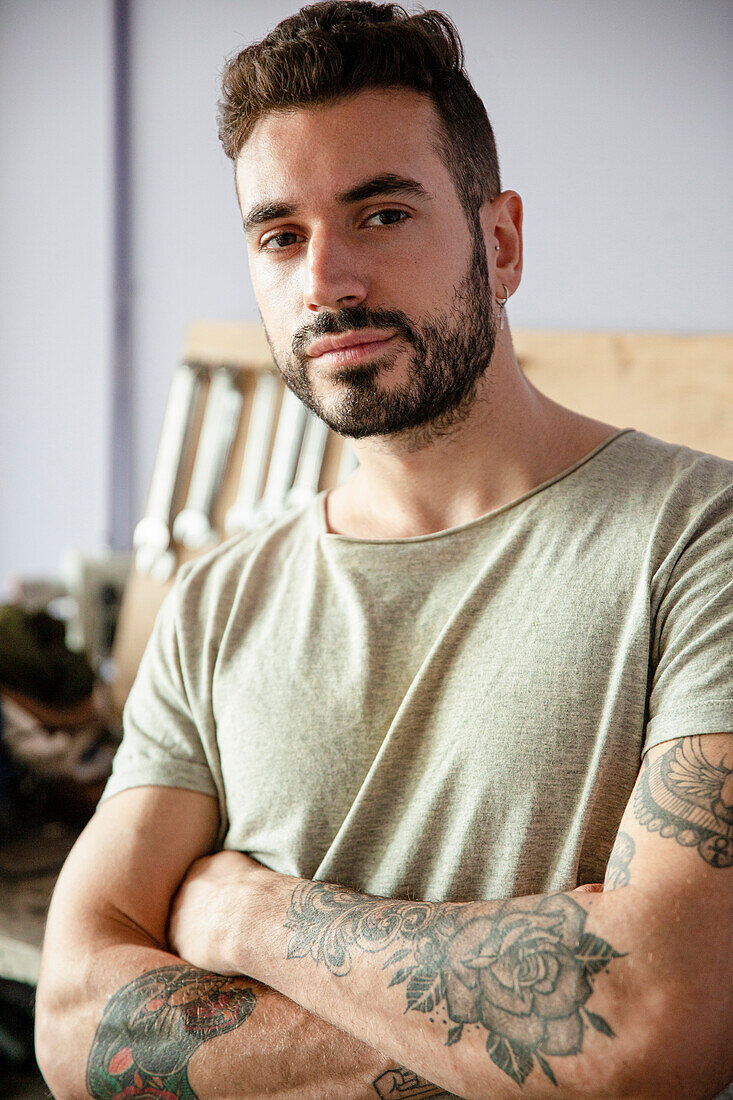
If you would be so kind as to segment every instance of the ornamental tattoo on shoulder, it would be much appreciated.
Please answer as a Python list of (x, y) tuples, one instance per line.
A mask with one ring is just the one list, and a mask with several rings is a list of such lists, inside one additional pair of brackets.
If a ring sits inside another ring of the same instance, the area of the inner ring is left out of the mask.
[(681, 846), (695, 848), (704, 861), (713, 868), (726, 868), (733, 865), (733, 771), (724, 761), (715, 766), (705, 757), (700, 736), (676, 740), (668, 750), (652, 761), (646, 759), (640, 773), (634, 796), (633, 807), (637, 820), (651, 832), (658, 832), (662, 838), (673, 838)]
[(257, 998), (245, 979), (224, 977), (182, 964), (174, 964), (141, 975), (115, 993), (108, 1003), (96, 1032), (88, 1058), (86, 1085), (91, 1096), (105, 1100), (199, 1100), (188, 1079), (188, 1062), (202, 1042), (238, 1028), (253, 1012)]
[(554, 1084), (558, 1083), (546, 1057), (580, 1054), (588, 1027), (612, 1039), (614, 1032), (604, 1019), (586, 1008), (596, 976), (622, 955), (601, 938), (585, 931), (586, 910), (566, 894), (508, 901), (491, 915), (467, 915), (465, 905), (443, 906), (434, 903), (368, 898), (341, 886), (306, 881), (295, 887), (287, 915), (286, 927), (291, 933), (287, 958), (310, 957), (337, 976), (349, 974), (355, 953), (391, 951), (382, 969), (394, 968), (388, 986), (404, 985), (406, 1010), (418, 1011), (447, 1028), (445, 1045), (457, 1043), (466, 1031), (485, 1035), (486, 1050), (493, 1063), (520, 1086), (536, 1065)]

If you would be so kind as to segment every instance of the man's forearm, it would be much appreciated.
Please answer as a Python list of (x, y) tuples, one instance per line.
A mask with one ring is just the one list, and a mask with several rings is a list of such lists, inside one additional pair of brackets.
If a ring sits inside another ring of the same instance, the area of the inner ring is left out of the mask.
[[(240, 958), (260, 978), (319, 1015), (456, 1094), (480, 1100), (513, 1097), (519, 1084), (527, 1097), (668, 1097), (682, 1081), (705, 1090), (705, 1045), (709, 1037), (694, 1034), (694, 1010), (684, 1023), (685, 992), (696, 980), (694, 952), (676, 959), (645, 894), (630, 887), (608, 895), (546, 895), (494, 903), (426, 903), (366, 897), (340, 887), (268, 874), (270, 884), (249, 891), (258, 900), (244, 905)], [(688, 924), (699, 916), (675, 911), (672, 898), (666, 915)], [(225, 947), (232, 952), (236, 972), (236, 934)], [(692, 1055), (693, 1071), (684, 1063)]]
[(41, 1067), (57, 1100), (76, 1100), (85, 1095), (104, 1099), (138, 1093), (124, 1090), (151, 1089), (188, 1100), (225, 1095), (232, 1097), (298, 1097), (304, 1100), (373, 1100), (385, 1096), (426, 1100), (450, 1095), (259, 982), (243, 978), (226, 978), (196, 968), (157, 948), (122, 944), (99, 951), (87, 968), (94, 985), (84, 994), (67, 983), (65, 993), (51, 991), (51, 977), (40, 984), (38, 1010), (38, 1053)]

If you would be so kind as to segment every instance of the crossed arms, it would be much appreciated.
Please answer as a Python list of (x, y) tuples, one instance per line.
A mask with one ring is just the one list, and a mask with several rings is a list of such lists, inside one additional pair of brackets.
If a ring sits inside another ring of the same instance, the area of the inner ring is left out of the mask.
[[(65, 864), (51, 903), (36, 1008), (36, 1045), (38, 1062), (56, 1100), (141, 1096), (158, 1099), (267, 1096), (292, 1100), (376, 1100), (392, 1078), (415, 1090), (417, 1078), (397, 1063), (319, 1019), (283, 995), (251, 979), (229, 980), (182, 962), (166, 945), (166, 927), (170, 902), (190, 863), (213, 847), (219, 821), (215, 799), (188, 791), (156, 787), (131, 789), (102, 804)], [(413, 1098), (444, 1097), (446, 1092), (418, 1083), (421, 1091), (402, 1092)]]
[(145, 787), (118, 795), (100, 808), (63, 871), (52, 906), (37, 1005), (39, 1062), (56, 1097), (206, 1096), (375, 1097), (462, 1097), (501, 1100), (522, 1090), (526, 1097), (714, 1097), (733, 1075), (728, 1046), (732, 1023), (733, 971), (727, 935), (733, 888), (733, 736), (718, 734), (666, 743), (648, 752), (618, 834), (603, 893), (562, 893), (496, 902), (426, 903), (369, 898), (335, 886), (279, 876), (238, 853), (224, 853), (190, 864), (212, 847), (217, 826), (213, 799), (187, 792)]

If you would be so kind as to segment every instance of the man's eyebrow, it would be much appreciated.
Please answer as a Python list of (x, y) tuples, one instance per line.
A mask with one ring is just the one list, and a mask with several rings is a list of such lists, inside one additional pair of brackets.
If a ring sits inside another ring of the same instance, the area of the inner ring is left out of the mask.
[[(400, 194), (430, 201), (433, 197), (420, 182), (412, 178), (390, 173), (386, 173), (362, 181), (337, 194), (336, 199), (339, 204), (347, 205), (379, 196)], [(264, 202), (251, 208), (243, 220), (244, 232), (248, 233), (260, 226), (272, 221), (288, 218), (297, 214), (298, 206), (292, 203), (270, 203)]]
[(404, 194), (423, 199), (429, 199), (433, 197), (420, 182), (412, 178), (390, 173), (385, 173), (360, 182), (337, 195), (337, 201), (342, 204), (350, 204), (382, 195)]
[(297, 212), (297, 208), (294, 204), (282, 203), (262, 203), (251, 208), (243, 220), (245, 234), (258, 227), (271, 221), (290, 217)]

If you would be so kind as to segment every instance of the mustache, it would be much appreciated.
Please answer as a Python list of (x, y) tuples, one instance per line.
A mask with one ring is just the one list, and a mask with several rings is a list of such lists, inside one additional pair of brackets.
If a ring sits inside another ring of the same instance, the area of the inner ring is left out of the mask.
[(357, 306), (319, 315), (312, 324), (303, 326), (293, 335), (292, 348), (294, 356), (301, 360), (306, 358), (306, 349), (316, 338), (369, 328), (392, 328), (415, 346), (418, 342), (417, 333), (409, 318), (401, 311), (373, 309), (362, 306)]

